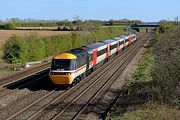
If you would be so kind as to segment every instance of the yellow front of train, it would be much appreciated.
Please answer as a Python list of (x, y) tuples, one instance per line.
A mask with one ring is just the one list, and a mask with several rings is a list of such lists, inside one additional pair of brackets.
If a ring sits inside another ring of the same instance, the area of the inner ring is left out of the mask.
[(51, 66), (50, 73), (49, 73), (51, 81), (55, 84), (58, 85), (68, 85), (72, 84), (73, 81), (75, 77), (76, 63), (76, 59), (78, 58), (74, 55), (70, 53), (66, 52), (65, 53), (61, 53), (57, 55), (53, 58)]

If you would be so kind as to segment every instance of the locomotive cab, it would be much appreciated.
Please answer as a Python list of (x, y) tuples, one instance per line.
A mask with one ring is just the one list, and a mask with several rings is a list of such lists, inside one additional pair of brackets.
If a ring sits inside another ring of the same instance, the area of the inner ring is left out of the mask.
[(54, 57), (52, 61), (50, 73), (50, 78), (53, 83), (57, 85), (60, 84), (64, 84), (64, 85), (68, 84), (67, 85), (72, 83), (73, 81), (74, 76), (74, 72), (76, 69), (77, 64), (76, 59), (77, 57), (72, 54), (68, 53), (63, 53), (59, 55)]
[(62, 71), (71, 71), (76, 69), (76, 60), (74, 59), (53, 59), (52, 61), (51, 70)]

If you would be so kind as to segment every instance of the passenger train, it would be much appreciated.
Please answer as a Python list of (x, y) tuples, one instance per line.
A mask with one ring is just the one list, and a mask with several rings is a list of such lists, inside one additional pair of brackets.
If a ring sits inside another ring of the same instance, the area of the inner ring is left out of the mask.
[(51, 81), (56, 85), (66, 85), (73, 86), (87, 75), (91, 73), (97, 66), (100, 62), (104, 61), (108, 61), (109, 58), (117, 54), (123, 50), (137, 40), (137, 35), (135, 34), (128, 34), (122, 36), (111, 39), (105, 40), (85, 46), (79, 47), (81, 48), (72, 49), (68, 51), (60, 53), (54, 56), (52, 60), (51, 68), (49, 73)]

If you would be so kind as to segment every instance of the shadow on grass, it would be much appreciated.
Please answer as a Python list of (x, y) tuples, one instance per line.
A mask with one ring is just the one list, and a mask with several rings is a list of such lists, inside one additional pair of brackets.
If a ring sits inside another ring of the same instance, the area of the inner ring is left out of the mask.
[(137, 81), (139, 82), (135, 82), (129, 85), (125, 90), (122, 95), (119, 99), (119, 100), (116, 104), (112, 110), (116, 112), (114, 114), (119, 116), (120, 114), (120, 116), (127, 112), (136, 110), (140, 106), (147, 103), (152, 100), (153, 100), (153, 98), (156, 94), (156, 93), (153, 89), (154, 82), (152, 81), (143, 82)]

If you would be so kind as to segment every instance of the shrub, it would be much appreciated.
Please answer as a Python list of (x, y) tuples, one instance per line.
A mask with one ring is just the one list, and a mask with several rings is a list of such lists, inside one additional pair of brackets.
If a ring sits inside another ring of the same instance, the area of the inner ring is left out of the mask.
[(15, 35), (14, 35), (9, 39), (10, 40), (6, 42), (3, 49), (4, 57), (7, 61), (11, 63), (15, 63), (22, 62), (27, 60), (27, 51), (26, 46), (27, 48), (26, 44), (24, 44), (23, 40), (19, 37)]
[(158, 93), (158, 98), (156, 98), (162, 102), (164, 102), (173, 105), (180, 105), (180, 86), (179, 82), (180, 78), (180, 46), (180, 32), (177, 27), (176, 29), (175, 27), (173, 28), (169, 28), (164, 30), (165, 33), (163, 34), (158, 34), (158, 36), (156, 36), (156, 43), (153, 49), (153, 52), (155, 60), (155, 65), (154, 70), (152, 73), (153, 80), (154, 80), (156, 84), (155, 83), (156, 90)]
[(5, 29), (10, 30), (16, 29), (16, 25), (14, 23), (10, 22), (8, 24), (7, 22), (4, 26)]
[(28, 47), (27, 46), (28, 54), (28, 60), (34, 61), (36, 60), (40, 60), (46, 57), (46, 46), (44, 40), (40, 37), (39, 37), (37, 33), (31, 33), (30, 35), (25, 38), (25, 41)]

